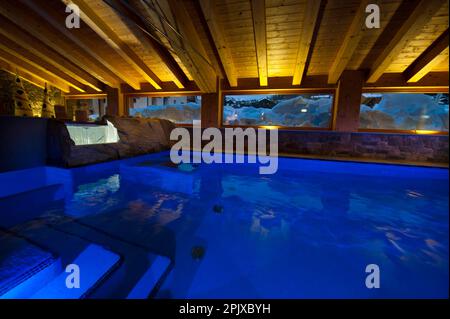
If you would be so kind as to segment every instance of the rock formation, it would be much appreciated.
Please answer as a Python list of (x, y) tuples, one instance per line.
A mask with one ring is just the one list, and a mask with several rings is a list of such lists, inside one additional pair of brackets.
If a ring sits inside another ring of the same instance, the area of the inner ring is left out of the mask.
[(107, 120), (116, 127), (119, 137), (119, 141), (115, 143), (84, 145), (75, 145), (74, 141), (70, 138), (70, 135), (64, 122), (57, 120), (49, 120), (48, 125), (47, 143), (48, 147), (48, 164), (66, 167), (73, 167), (129, 157), (167, 150), (171, 147), (170, 136), (170, 132), (175, 126), (173, 123), (167, 120), (151, 118), (147, 119), (140, 118), (105, 116), (102, 120), (105, 126)]

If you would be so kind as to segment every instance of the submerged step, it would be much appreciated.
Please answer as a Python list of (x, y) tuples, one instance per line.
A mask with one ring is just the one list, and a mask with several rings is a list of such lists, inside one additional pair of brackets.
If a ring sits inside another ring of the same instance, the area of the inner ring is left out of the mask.
[[(76, 272), (63, 272), (48, 284), (31, 297), (33, 299), (76, 299), (83, 298), (105, 278), (111, 271), (113, 271), (120, 261), (120, 256), (95, 244), (91, 244), (73, 260), (72, 265), (75, 265)], [(79, 287), (71, 287), (66, 284), (69, 276), (76, 276), (79, 275)]]
[(168, 270), (171, 262), (169, 258), (161, 256), (157, 256), (153, 261), (149, 268), (140, 279), (129, 294), (128, 293), (127, 299), (144, 299), (148, 297), (160, 280), (165, 274)]
[(42, 248), (37, 246), (22, 238), (4, 233), (0, 231), (0, 299), (25, 298), (29, 297), (38, 289), (56, 277), (61, 271), (61, 260)]
[(0, 226), (6, 228), (10, 228), (35, 218), (41, 217), (51, 212), (58, 211), (64, 207), (64, 189), (60, 183), (31, 190), (0, 198)]

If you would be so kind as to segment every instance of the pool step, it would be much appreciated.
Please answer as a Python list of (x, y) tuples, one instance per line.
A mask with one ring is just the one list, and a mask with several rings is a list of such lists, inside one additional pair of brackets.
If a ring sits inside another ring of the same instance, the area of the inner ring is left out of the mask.
[(41, 217), (49, 212), (53, 212), (64, 209), (64, 188), (59, 184), (54, 185), (46, 186), (31, 190), (0, 198), (0, 226), (7, 229), (26, 222), (32, 219)]
[(78, 299), (83, 297), (86, 295), (102, 281), (118, 265), (121, 259), (118, 255), (99, 246), (94, 244), (91, 244), (71, 263), (78, 266), (79, 272), (80, 284), (79, 288), (68, 288), (66, 285), (66, 279), (76, 273), (67, 272), (63, 272), (32, 296), (31, 299)]
[(129, 294), (128, 293), (127, 299), (143, 299), (148, 298), (151, 293), (164, 275), (168, 273), (171, 262), (169, 258), (161, 256), (157, 256), (153, 261), (149, 268), (140, 279)]
[(61, 263), (61, 259), (46, 250), (23, 238), (6, 232), (0, 231), (0, 299), (24, 298), (28, 298), (38, 289), (57, 276), (62, 270)]

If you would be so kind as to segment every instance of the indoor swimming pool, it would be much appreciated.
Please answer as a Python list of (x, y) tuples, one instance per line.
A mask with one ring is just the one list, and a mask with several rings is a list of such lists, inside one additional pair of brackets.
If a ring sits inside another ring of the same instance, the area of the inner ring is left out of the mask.
[[(171, 163), (168, 151), (117, 161), (71, 169), (44, 167), (0, 174), (0, 240), (14, 240), (16, 250), (0, 245), (0, 295), (16, 290), (14, 297), (39, 298), (53, 297), (64, 289), (51, 287), (57, 285), (66, 265), (80, 262), (81, 283), (87, 285), (79, 295), (61, 295), (66, 297), (111, 298), (290, 298), (448, 298), (449, 222), (448, 169), (303, 159), (279, 158), (279, 171), (272, 175), (259, 175), (257, 164), (198, 164), (177, 166)], [(38, 253), (33, 253), (34, 260), (15, 263), (14, 271), (5, 266), (9, 256), (20, 250), (30, 251), (30, 244)], [(380, 289), (366, 288), (366, 267), (370, 264), (378, 265), (380, 272)], [(37, 269), (30, 276), (29, 265), (40, 264), (40, 258), (50, 265), (45, 276)]]

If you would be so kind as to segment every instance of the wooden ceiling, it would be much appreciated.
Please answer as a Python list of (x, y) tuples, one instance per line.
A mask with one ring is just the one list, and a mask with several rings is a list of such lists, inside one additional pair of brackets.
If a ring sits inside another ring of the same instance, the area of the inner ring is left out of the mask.
[[(16, 72), (39, 86), (46, 82), (68, 93), (97, 93), (105, 90), (105, 86), (126, 88), (127, 92), (167, 92), (196, 90), (206, 93), (217, 91), (217, 78), (229, 88), (241, 89), (248, 80), (258, 81), (255, 86), (270, 88), (272, 80), (280, 78), (290, 87), (307, 87), (311, 78), (321, 78), (308, 86), (326, 87), (335, 86), (344, 70), (363, 70), (369, 86), (391, 75), (407, 83), (419, 83), (436, 72), (448, 72), (448, 0), (250, 0), (18, 0), (0, 2), (0, 68), (10, 72)], [(367, 14), (364, 9), (371, 3), (379, 5), (381, 12), (381, 28), (368, 29), (364, 24)], [(81, 9), (81, 28), (67, 29), (65, 22), (68, 15), (65, 11), (67, 3), (74, 3)]]

